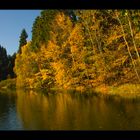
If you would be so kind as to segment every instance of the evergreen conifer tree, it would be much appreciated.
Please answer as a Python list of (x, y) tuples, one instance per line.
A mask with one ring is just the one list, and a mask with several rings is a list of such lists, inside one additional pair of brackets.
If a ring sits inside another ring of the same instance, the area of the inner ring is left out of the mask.
[(18, 53), (21, 53), (21, 47), (27, 44), (27, 40), (26, 40), (28, 36), (28, 35), (25, 29), (23, 29), (20, 36), (19, 44), (19, 48)]

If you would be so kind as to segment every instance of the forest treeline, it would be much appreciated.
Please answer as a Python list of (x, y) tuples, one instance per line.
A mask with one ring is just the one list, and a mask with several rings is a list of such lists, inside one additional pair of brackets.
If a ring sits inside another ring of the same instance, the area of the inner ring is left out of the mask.
[(140, 82), (140, 10), (43, 10), (39, 16), (35, 20), (33, 24), (32, 31), (32, 40), (21, 47), (21, 51), (16, 54), (15, 65), (14, 70), (16, 74), (17, 78), (16, 77), (17, 82), (16, 83), (17, 87), (38, 88), (51, 88), (53, 87), (69, 89), (70, 88), (93, 88), (102, 85), (111, 86), (115, 86), (122, 85), (127, 83), (131, 83), (135, 84)]
[(139, 10), (74, 10), (76, 11), (68, 10), (43, 10), (34, 22), (32, 30), (32, 40), (25, 45), (21, 49), (22, 51), (16, 55), (15, 67), (14, 69), (17, 76), (17, 87), (41, 88), (48, 87), (50, 88), (55, 86), (56, 87), (63, 88), (94, 87), (101, 85), (109, 85), (116, 86), (121, 84), (130, 83), (140, 83), (140, 56), (139, 58), (140, 48), (139, 44), (140, 42), (140, 14)]
[(21, 34), (19, 38), (19, 47), (17, 52), (16, 52), (12, 55), (8, 55), (7, 52), (6, 48), (4, 48), (4, 47), (0, 45), (0, 81), (4, 81), (3, 80), (16, 78), (16, 75), (14, 71), (15, 63), (16, 55), (17, 53), (21, 53), (21, 47), (27, 44), (27, 40), (26, 40), (28, 36), (28, 34), (27, 34), (25, 29), (24, 28), (21, 32)]
[(7, 55), (7, 52), (5, 48), (0, 45), (0, 81), (3, 80), (10, 78), (14, 78), (15, 76), (15, 72), (14, 74), (13, 68), (15, 63), (16, 53), (15, 53), (12, 55)]

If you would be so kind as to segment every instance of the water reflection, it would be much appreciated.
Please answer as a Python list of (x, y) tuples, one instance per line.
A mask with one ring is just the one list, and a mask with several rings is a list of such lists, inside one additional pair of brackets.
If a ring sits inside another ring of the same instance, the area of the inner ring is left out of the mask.
[(101, 98), (94, 96), (87, 97), (82, 94), (76, 93), (59, 92), (53, 93), (41, 93), (33, 91), (27, 91), (29, 92), (21, 91), (17, 91), (17, 113), (21, 120), (24, 129), (37, 129), (54, 130), (113, 130), (117, 130), (122, 129), (120, 130), (135, 129), (140, 129), (140, 121), (139, 117), (140, 113), (140, 109), (139, 102), (134, 103), (130, 102), (119, 101), (101, 99)]
[(9, 92), (4, 93), (6, 92), (0, 92), (0, 130), (13, 130), (22, 129), (22, 126), (18, 118), (17, 119), (16, 104), (16, 95), (15, 91), (13, 92), (7, 91)]
[(18, 90), (16, 91), (0, 92), (0, 130), (140, 130), (140, 118), (139, 120), (140, 112), (140, 101), (135, 102), (129, 101), (124, 101), (119, 99), (108, 99), (100, 98), (96, 96), (78, 93), (77, 92), (69, 93), (68, 91), (46, 92), (46, 93), (38, 91), (30, 91)]

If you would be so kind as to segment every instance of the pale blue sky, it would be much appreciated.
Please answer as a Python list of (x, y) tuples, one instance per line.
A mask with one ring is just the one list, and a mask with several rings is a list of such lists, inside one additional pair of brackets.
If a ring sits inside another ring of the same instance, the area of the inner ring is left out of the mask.
[(26, 40), (31, 40), (31, 36), (32, 26), (35, 19), (38, 15), (40, 15), (41, 10), (0, 10), (0, 45), (2, 45), (7, 50), (7, 54), (13, 55), (12, 54), (15, 52), (17, 52), (19, 44), (19, 37), (23, 28), (25, 28), (28, 34), (28, 39)]

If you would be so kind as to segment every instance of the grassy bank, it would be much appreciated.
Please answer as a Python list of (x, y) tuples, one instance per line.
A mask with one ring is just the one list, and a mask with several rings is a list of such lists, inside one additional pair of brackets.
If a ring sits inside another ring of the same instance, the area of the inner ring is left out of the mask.
[[(105, 97), (109, 98), (118, 97), (124, 99), (140, 99), (140, 84), (125, 84), (123, 85), (116, 86), (112, 86), (102, 85), (94, 88), (78, 87), (78, 86), (74, 88), (66, 89), (64, 90), (73, 91), (71, 92), (75, 91), (76, 93), (80, 93), (85, 94), (92, 95), (94, 94), (101, 97)], [(64, 89), (55, 88), (52, 90), (56, 91), (59, 90), (63, 91)]]
[(0, 82), (0, 89), (15, 89), (16, 87), (16, 79), (6, 79), (8, 80), (4, 80)]
[(97, 93), (98, 93), (102, 96), (118, 96), (122, 98), (129, 99), (136, 99), (140, 98), (140, 84), (124, 84), (126, 85), (121, 85), (117, 87), (108, 86), (104, 86), (96, 87), (94, 91)]
[[(105, 97), (120, 97), (124, 99), (140, 99), (140, 84), (123, 84), (125, 85), (115, 86), (117, 87), (102, 85), (97, 87), (93, 89), (87, 89), (83, 87), (78, 87), (74, 89), (70, 89), (70, 90), (74, 90), (78, 92), (78, 91), (82, 93), (89, 94), (94, 94)], [(16, 79), (6, 79), (8, 80), (4, 80), (0, 82), (0, 89), (16, 89)], [(54, 90), (54, 91), (61, 90), (57, 88), (55, 88), (49, 90)], [(44, 91), (47, 91), (50, 89), (46, 88), (41, 89)], [(63, 90), (65, 89), (60, 89)]]

